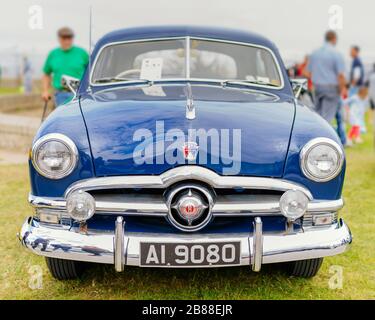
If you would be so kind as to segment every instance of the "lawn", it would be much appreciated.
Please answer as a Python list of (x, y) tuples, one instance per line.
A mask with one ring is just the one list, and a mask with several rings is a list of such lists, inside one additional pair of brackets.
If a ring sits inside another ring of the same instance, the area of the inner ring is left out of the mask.
[(0, 95), (5, 94), (15, 94), (20, 93), (20, 88), (12, 88), (4, 87), (0, 87)]
[[(16, 237), (19, 226), (31, 212), (26, 200), (29, 188), (27, 169), (26, 165), (0, 166), (0, 236), (2, 244), (0, 248), (0, 299), (375, 299), (375, 156), (372, 135), (368, 134), (364, 137), (365, 143), (347, 150), (348, 167), (344, 193), (346, 205), (341, 214), (349, 225), (354, 235), (354, 242), (349, 252), (338, 256), (326, 258), (318, 276), (308, 280), (289, 277), (275, 266), (264, 266), (261, 273), (252, 273), (249, 268), (231, 268), (203, 270), (171, 270), (128, 268), (121, 274), (115, 273), (113, 266), (98, 266), (89, 270), (82, 280), (62, 282), (55, 280), (49, 275), (43, 258), (30, 253), (20, 246)], [(43, 275), (42, 289), (31, 289), (29, 285), (33, 278), (29, 273), (34, 268), (41, 268)], [(342, 268), (343, 276), (342, 288), (330, 289), (329, 282), (337, 268)]]

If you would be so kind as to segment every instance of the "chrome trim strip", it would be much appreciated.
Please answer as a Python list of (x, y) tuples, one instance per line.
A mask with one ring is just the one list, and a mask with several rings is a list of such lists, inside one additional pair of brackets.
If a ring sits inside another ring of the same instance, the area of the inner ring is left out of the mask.
[(117, 272), (121, 272), (124, 270), (125, 262), (125, 252), (124, 241), (125, 237), (124, 234), (125, 222), (123, 221), (123, 217), (119, 216), (116, 220), (115, 225), (114, 249), (114, 263), (115, 269)]
[(124, 194), (119, 195), (95, 195), (96, 203), (96, 213), (109, 213), (107, 212), (116, 213), (131, 214), (158, 215), (165, 216), (168, 212), (168, 208), (162, 196), (146, 195)]
[(117, 204), (101, 202), (97, 202), (96, 214), (105, 214), (112, 213), (132, 215), (138, 215), (143, 214), (141, 215), (163, 216), (167, 216), (168, 210), (164, 204), (156, 205), (144, 203), (143, 205), (136, 205), (132, 208), (132, 203)]
[(271, 215), (280, 214), (279, 202), (258, 203), (251, 202), (235, 203), (215, 203), (214, 208), (213, 206), (212, 212), (214, 216), (254, 216), (260, 213), (267, 215)]
[[(120, 203), (118, 202), (96, 201), (96, 214), (120, 214), (133, 215), (156, 216), (167, 216), (169, 211), (167, 205), (164, 203), (147, 202), (143, 203), (129, 202)], [(260, 214), (264, 215), (279, 215), (280, 213), (279, 202), (254, 203), (250, 202), (238, 203), (221, 203), (219, 202), (214, 204), (212, 211), (213, 216), (255, 216)], [(49, 198), (37, 197), (30, 194), (29, 197), (29, 203), (35, 208), (46, 208), (56, 210), (65, 210), (66, 206), (66, 201), (62, 198)], [(343, 208), (344, 202), (341, 198), (340, 200), (326, 201), (314, 201), (309, 203), (307, 213), (331, 212), (335, 212)]]
[[(255, 48), (263, 49), (269, 52), (271, 55), (277, 68), (281, 84), (279, 87), (270, 86), (258, 84), (249, 84), (249, 88), (250, 87), (264, 88), (274, 90), (280, 90), (284, 89), (285, 85), (285, 80), (281, 71), (281, 67), (279, 62), (274, 52), (270, 48), (260, 45), (252, 44), (250, 43), (233, 41), (214, 38), (197, 37), (185, 36), (180, 36), (176, 37), (168, 37), (156, 38), (140, 39), (108, 43), (100, 48), (96, 56), (92, 67), (90, 71), (89, 78), (89, 87), (101, 87), (108, 86), (116, 84), (117, 85), (125, 84), (129, 83), (128, 81), (112, 83), (113, 84), (103, 83), (99, 84), (97, 83), (93, 83), (92, 79), (97, 62), (103, 50), (110, 46), (119, 45), (129, 43), (148, 42), (155, 41), (178, 40), (186, 40), (187, 38), (196, 40), (211, 41), (247, 46)], [(189, 73), (186, 73), (186, 78), (166, 79), (161, 79), (161, 81), (173, 81), (188, 80), (192, 80)], [(187, 62), (185, 62), (186, 66), (189, 66), (189, 72), (190, 70), (190, 57), (186, 55)], [(226, 79), (205, 79), (205, 80), (217, 82), (221, 82)], [(153, 82), (158, 83), (158, 80)]]
[[(184, 85), (184, 86), (188, 83), (194, 84), (194, 86), (206, 86), (208, 85), (217, 87), (218, 85), (222, 85), (223, 80), (205, 79), (199, 78), (181, 79), (163, 79), (159, 81), (153, 81), (154, 85), (161, 86), (165, 86), (169, 85), (172, 86), (177, 84), (180, 85)], [(137, 84), (139, 87), (150, 86), (142, 80), (143, 81), (127, 81), (125, 85), (116, 86), (117, 82), (113, 83), (112, 87), (108, 88), (108, 84), (106, 88), (97, 91), (93, 94), (94, 99), (96, 95), (105, 92), (116, 90), (120, 90), (133, 89)], [(244, 84), (246, 89), (233, 86), (230, 87), (231, 90), (245, 90), (252, 93), (266, 95), (275, 99), (275, 101), (279, 101), (280, 97), (273, 93), (267, 91), (261, 90), (255, 88), (251, 88), (251, 86), (257, 87), (255, 84), (249, 85)]]
[(66, 208), (66, 200), (63, 198), (42, 197), (31, 195), (33, 194), (29, 193), (28, 200), (29, 203), (32, 207), (37, 208), (47, 208), (59, 210), (65, 210)]
[[(168, 209), (165, 203), (153, 203), (147, 202), (143, 203), (131, 202), (122, 202), (124, 203), (105, 201), (96, 201), (96, 214), (119, 214), (119, 213), (128, 215), (161, 216), (166, 216), (168, 212)], [(31, 206), (37, 209), (44, 208), (55, 210), (62, 211), (66, 209), (66, 200), (63, 198), (46, 198), (34, 196), (29, 193), (29, 202)]]
[(334, 200), (323, 200), (319, 201), (317, 200), (309, 203), (308, 205), (307, 212), (325, 212), (329, 211), (330, 212), (334, 212), (338, 211), (343, 208), (344, 204), (344, 200), (341, 198), (342, 199)]
[(190, 36), (187, 36), (185, 40), (185, 49), (187, 54), (185, 54), (185, 69), (186, 67), (185, 74), (187, 79), (190, 79), (190, 49), (191, 40)]
[[(90, 229), (88, 234), (80, 233), (73, 229), (67, 229), (56, 227), (49, 227), (29, 218), (23, 225), (19, 237), (20, 242), (27, 248), (38, 255), (71, 260), (101, 263), (114, 264), (114, 234), (109, 232), (94, 232)], [(280, 233), (263, 233), (263, 264), (301, 260), (330, 256), (345, 252), (352, 241), (352, 235), (346, 224), (341, 220), (336, 224), (328, 228), (311, 231), (307, 231), (290, 234)], [(253, 239), (248, 233), (232, 234), (169, 234), (147, 233), (125, 233), (126, 250), (125, 265), (139, 266), (140, 242), (179, 242), (183, 243), (190, 242), (202, 243), (216, 241), (220, 242), (231, 241), (241, 241), (241, 265), (250, 266), (250, 253), (249, 241)]]
[(260, 217), (256, 217), (254, 220), (253, 225), (254, 229), (253, 238), (253, 252), (251, 264), (252, 264), (252, 270), (255, 272), (259, 272), (261, 268), (262, 263), (263, 249), (263, 242), (262, 225), (262, 221)]
[(256, 189), (264, 190), (287, 191), (292, 189), (302, 191), (311, 201), (313, 198), (311, 192), (300, 184), (280, 179), (255, 177), (237, 176), (221, 176), (214, 172), (206, 168), (194, 165), (186, 165), (171, 169), (159, 175), (135, 175), (93, 178), (79, 181), (68, 187), (65, 193), (65, 198), (71, 193), (78, 190), (88, 191), (93, 190), (115, 189), (126, 188), (166, 188), (180, 181), (195, 180), (203, 182), (214, 188), (233, 188)]

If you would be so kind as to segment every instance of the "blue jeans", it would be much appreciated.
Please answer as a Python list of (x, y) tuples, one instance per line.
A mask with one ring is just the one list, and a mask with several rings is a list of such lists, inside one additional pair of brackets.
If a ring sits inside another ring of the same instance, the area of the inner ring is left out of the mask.
[(74, 96), (74, 94), (70, 92), (62, 91), (56, 91), (55, 94), (55, 103), (56, 107), (58, 107), (71, 101)]
[(342, 102), (340, 102), (338, 106), (338, 108), (336, 114), (337, 129), (337, 133), (343, 145), (346, 145), (346, 135), (344, 117), (344, 110)]

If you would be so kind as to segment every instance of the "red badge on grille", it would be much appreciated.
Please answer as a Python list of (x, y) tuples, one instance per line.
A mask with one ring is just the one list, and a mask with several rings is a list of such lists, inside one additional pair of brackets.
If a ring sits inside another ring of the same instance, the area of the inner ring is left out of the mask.
[(194, 205), (196, 204), (185, 204), (185, 206), (180, 208), (181, 212), (185, 214), (187, 216), (195, 216), (196, 212), (197, 214), (198, 209), (199, 208)]

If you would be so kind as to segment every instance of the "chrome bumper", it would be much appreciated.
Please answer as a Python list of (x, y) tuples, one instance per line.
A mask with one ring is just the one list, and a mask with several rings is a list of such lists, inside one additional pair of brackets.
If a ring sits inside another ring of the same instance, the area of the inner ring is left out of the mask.
[(309, 259), (335, 255), (344, 252), (352, 241), (352, 235), (347, 225), (341, 220), (336, 224), (326, 228), (289, 234), (283, 233), (263, 233), (261, 217), (254, 220), (254, 232), (250, 234), (245, 233), (237, 234), (169, 234), (143, 233), (128, 233), (122, 217), (117, 218), (114, 233), (106, 232), (90, 232), (86, 234), (80, 233), (75, 230), (71, 231), (62, 227), (42, 225), (30, 217), (23, 225), (19, 237), (22, 244), (38, 255), (63, 259), (109, 264), (114, 264), (117, 271), (122, 271), (125, 265), (140, 266), (140, 242), (163, 242), (200, 243), (217, 241), (222, 242), (241, 241), (241, 255), (240, 264), (244, 266), (252, 266), (253, 271), (259, 271), (262, 264), (274, 263)]

